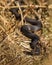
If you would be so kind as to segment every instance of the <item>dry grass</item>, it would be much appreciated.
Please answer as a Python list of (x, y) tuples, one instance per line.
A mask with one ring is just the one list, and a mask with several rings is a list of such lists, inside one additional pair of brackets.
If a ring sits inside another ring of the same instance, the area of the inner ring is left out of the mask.
[[(6, 0), (5, 1), (5, 2), (2, 0), (0, 0), (0, 6), (5, 6), (4, 8), (0, 7), (0, 65), (52, 65), (52, 60), (51, 62), (52, 58), (52, 43), (51, 45), (52, 41), (52, 14), (51, 16), (52, 10), (49, 10), (50, 15), (49, 18), (51, 18), (47, 21), (46, 19), (46, 22), (42, 22), (45, 24), (43, 24), (44, 28), (43, 26), (43, 32), (41, 36), (41, 39), (43, 43), (45, 43), (46, 48), (47, 52), (46, 53), (48, 54), (44, 54), (44, 53), (38, 56), (30, 56), (23, 53), (23, 51), (27, 50), (31, 50), (29, 46), (30, 39), (29, 39), (22, 35), (19, 29), (18, 29), (20, 24), (22, 24), (16, 21), (18, 20), (16, 20), (14, 15), (11, 14), (11, 11), (10, 13), (8, 9), (4, 10), (6, 6), (5, 5), (7, 5)], [(22, 17), (22, 13), (21, 11), (21, 15)], [(1, 3), (2, 1), (3, 5)], [(12, 1), (14, 0), (10, 0)], [(20, 10), (20, 7), (19, 8)], [(23, 22), (23, 19), (22, 20)]]

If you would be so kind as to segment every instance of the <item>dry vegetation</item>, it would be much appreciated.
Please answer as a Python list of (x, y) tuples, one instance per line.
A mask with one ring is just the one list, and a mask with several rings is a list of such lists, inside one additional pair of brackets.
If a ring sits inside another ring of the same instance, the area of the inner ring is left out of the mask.
[[(7, 0), (0, 0), (0, 65), (52, 65), (52, 60), (51, 62), (52, 58), (52, 14), (51, 16), (52, 10), (48, 8), (47, 7), (47, 11), (46, 12), (42, 12), (41, 9), (44, 7), (44, 4), (38, 0), (40, 2), (38, 2), (40, 6), (39, 7), (41, 8), (39, 12), (37, 14), (36, 10), (34, 12), (34, 8), (31, 12), (31, 9), (29, 9), (33, 7), (28, 6), (30, 7), (27, 6), (30, 4), (32, 5), (32, 3), (35, 5), (33, 1), (36, 1), (34, 0), (28, 0), (30, 1), (26, 0), (25, 0), (26, 6), (25, 5), (22, 7), (26, 7), (25, 11), (24, 11), (25, 13), (24, 18), (26, 15), (30, 16), (32, 14), (31, 18), (32, 16), (33, 18), (35, 14), (36, 15), (38, 16), (40, 20), (42, 20), (43, 28), (42, 33), (40, 37), (41, 38), (41, 42), (43, 42), (42, 45), (46, 47), (46, 53), (43, 52), (43, 49), (41, 55), (37, 56), (32, 56), (24, 54), (23, 51), (27, 50), (31, 50), (29, 46), (30, 39), (27, 38), (21, 34), (20, 29), (21, 26), (24, 25), (23, 20), (23, 16), (22, 12), (20, 8), (20, 6), (17, 2), (17, 6), (14, 6), (13, 2), (11, 2), (15, 0), (10, 0), (9, 4), (8, 2), (7, 4)], [(20, 13), (22, 17), (21, 16), (22, 19), (20, 24), (18, 21), (19, 20), (16, 20), (14, 15), (12, 15), (12, 13), (8, 10), (12, 7), (13, 8), (14, 7), (18, 7), (20, 11), (19, 13)], [(51, 2), (51, 0), (49, 0), (49, 3), (46, 2), (47, 5), (49, 6), (49, 5)], [(39, 17), (42, 15), (43, 15), (42, 19)], [(48, 17), (46, 13), (50, 14), (48, 15)], [(43, 7), (41, 6), (42, 4), (43, 6)], [(34, 7), (36, 8), (36, 6)]]

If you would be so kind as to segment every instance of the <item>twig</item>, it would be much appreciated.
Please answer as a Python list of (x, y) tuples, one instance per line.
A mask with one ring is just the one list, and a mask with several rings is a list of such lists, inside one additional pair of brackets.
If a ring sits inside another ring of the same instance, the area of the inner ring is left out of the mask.
[[(44, 6), (34, 5), (36, 6), (32, 5), (27, 6), (29, 5), (23, 5), (21, 6), (20, 7), (20, 8), (24, 8), (33, 7), (34, 9), (39, 8), (46, 8), (46, 6)], [(12, 6), (8, 7), (10, 6), (6, 7), (0, 6), (0, 8), (8, 9), (13, 8), (19, 8), (19, 6)], [(52, 4), (48, 6), (48, 9), (52, 9)]]
[[(20, 6), (20, 7), (21, 8), (26, 8), (31, 7), (36, 8), (40, 7), (38, 8), (46, 8), (46, 6), (41, 6), (37, 5), (33, 6), (35, 5), (24, 5)], [(4, 7), (0, 6), (0, 8), (8, 9), (13, 8), (19, 8), (19, 7), (19, 6), (12, 6)]]
[(41, 4), (40, 0), (37, 0), (38, 4), (41, 5)]
[(19, 59), (20, 57), (20, 55), (17, 55), (16, 57), (7, 62), (7, 64), (15, 60), (15, 59)]
[(33, 10), (35, 9), (32, 9), (33, 13), (40, 19), (38, 20), (41, 20), (40, 15), (35, 11)]
[(22, 24), (23, 26), (23, 14), (21, 8), (19, 4), (19, 2), (17, 2), (17, 4), (19, 8), (21, 14), (21, 18)]
[(0, 63), (1, 63), (7, 59), (5, 57), (4, 59), (0, 61)]

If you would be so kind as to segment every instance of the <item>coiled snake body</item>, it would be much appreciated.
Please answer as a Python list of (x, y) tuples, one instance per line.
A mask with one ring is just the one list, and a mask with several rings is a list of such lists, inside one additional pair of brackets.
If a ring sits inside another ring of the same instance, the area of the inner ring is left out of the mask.
[(42, 23), (41, 22), (34, 19), (31, 19), (27, 17), (25, 18), (26, 22), (27, 22), (33, 25), (23, 25), (21, 28), (21, 30), (24, 35), (32, 40), (30, 44), (31, 45), (32, 44), (31, 48), (34, 49), (35, 45), (37, 44), (40, 39), (39, 36), (33, 33), (34, 31), (38, 31), (42, 29)]
[[(33, 49), (36, 47), (39, 42), (38, 42), (40, 39), (38, 35), (33, 33), (34, 31), (38, 31), (42, 29), (42, 25), (41, 21), (35, 20), (37, 19), (33, 19), (26, 17), (25, 17), (24, 21), (25, 21), (31, 24), (32, 25), (23, 25), (21, 28), (21, 30), (22, 34), (31, 39), (30, 47)], [(21, 20), (21, 18), (20, 14), (17, 13), (17, 9), (15, 8), (13, 8), (9, 10), (15, 15), (15, 16), (17, 20)], [(40, 50), (41, 49), (37, 48), (36, 49), (37, 54), (40, 54)]]

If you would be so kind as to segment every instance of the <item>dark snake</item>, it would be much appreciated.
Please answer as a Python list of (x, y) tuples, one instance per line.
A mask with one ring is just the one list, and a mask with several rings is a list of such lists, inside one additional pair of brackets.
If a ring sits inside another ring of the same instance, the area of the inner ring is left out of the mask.
[[(42, 30), (42, 25), (41, 21), (34, 19), (30, 19), (32, 18), (25, 17), (24, 21), (26, 21), (26, 22), (31, 24), (32, 25), (27, 24), (29, 25), (23, 25), (21, 28), (21, 30), (22, 34), (31, 39), (31, 41), (30, 45), (31, 49), (37, 48), (36, 49), (35, 51), (38, 56), (40, 53), (40, 48), (37, 47), (38, 43), (39, 45), (40, 37), (36, 34), (33, 32), (36, 31)], [(21, 16), (18, 12), (19, 9), (17, 8), (12, 8), (9, 10), (13, 13), (11, 14), (14, 14), (17, 20), (21, 20)], [(31, 54), (33, 54), (32, 52)]]

